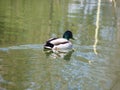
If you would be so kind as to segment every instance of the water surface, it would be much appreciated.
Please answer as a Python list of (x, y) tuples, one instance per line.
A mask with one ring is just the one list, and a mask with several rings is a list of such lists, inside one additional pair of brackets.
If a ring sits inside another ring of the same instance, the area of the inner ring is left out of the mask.
[[(22, 0), (13, 1), (7, 0), (1, 0), (0, 3), (0, 90), (119, 90), (120, 78), (120, 46), (120, 35), (119, 22), (120, 20), (118, 12), (119, 10), (115, 3), (108, 0), (47, 0), (34, 0), (36, 1)], [(46, 40), (52, 37), (62, 37), (62, 35), (66, 29), (70, 29), (73, 32), (75, 40), (71, 40), (72, 43), (75, 50), (73, 52), (65, 53), (47, 53), (43, 50), (43, 46)]]

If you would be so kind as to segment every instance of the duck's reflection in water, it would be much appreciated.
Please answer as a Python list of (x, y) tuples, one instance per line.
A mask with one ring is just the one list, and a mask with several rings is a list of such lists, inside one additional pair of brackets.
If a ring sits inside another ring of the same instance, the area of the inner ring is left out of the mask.
[(58, 57), (65, 59), (63, 60), (68, 60), (69, 61), (73, 52), (75, 51), (73, 50), (68, 50), (62, 51), (64, 50), (60, 51), (56, 51), (48, 50), (44, 50), (45, 53), (47, 57), (58, 58), (60, 58)]

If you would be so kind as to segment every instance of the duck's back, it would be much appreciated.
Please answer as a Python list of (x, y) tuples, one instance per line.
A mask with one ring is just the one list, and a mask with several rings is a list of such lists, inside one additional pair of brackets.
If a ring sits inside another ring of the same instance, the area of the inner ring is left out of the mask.
[(60, 49), (67, 49), (72, 47), (72, 43), (68, 40), (64, 38), (53, 38), (49, 39), (47, 42), (46, 40), (46, 45), (45, 43), (44, 48), (49, 49), (57, 49), (55, 48)]
[(66, 39), (62, 38), (57, 38), (55, 39), (50, 41), (50, 43), (55, 45), (64, 44), (70, 42)]

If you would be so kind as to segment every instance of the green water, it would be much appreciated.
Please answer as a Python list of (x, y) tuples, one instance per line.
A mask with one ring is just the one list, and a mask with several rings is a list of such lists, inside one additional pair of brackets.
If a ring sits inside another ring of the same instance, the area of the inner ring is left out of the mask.
[[(120, 20), (119, 15), (118, 3), (116, 4), (107, 0), (0, 0), (0, 90), (119, 90), (120, 78), (120, 32), (119, 25)], [(72, 30), (75, 40), (71, 40), (72, 43), (75, 50), (74, 52), (64, 53), (51, 53), (49, 54), (43, 51), (43, 46), (46, 40), (52, 37), (62, 37), (62, 35), (67, 29)]]

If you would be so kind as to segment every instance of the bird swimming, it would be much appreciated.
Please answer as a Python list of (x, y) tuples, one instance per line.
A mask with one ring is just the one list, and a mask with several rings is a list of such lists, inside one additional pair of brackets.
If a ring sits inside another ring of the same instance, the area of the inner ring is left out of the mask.
[(45, 46), (44, 44), (44, 49), (53, 50), (59, 51), (60, 50), (67, 50), (72, 49), (72, 45), (73, 46), (71, 42), (68, 40), (73, 39), (74, 39), (73, 36), (72, 32), (68, 30), (66, 31), (64, 32), (66, 33), (64, 33), (62, 38), (52, 38), (46, 41)]

